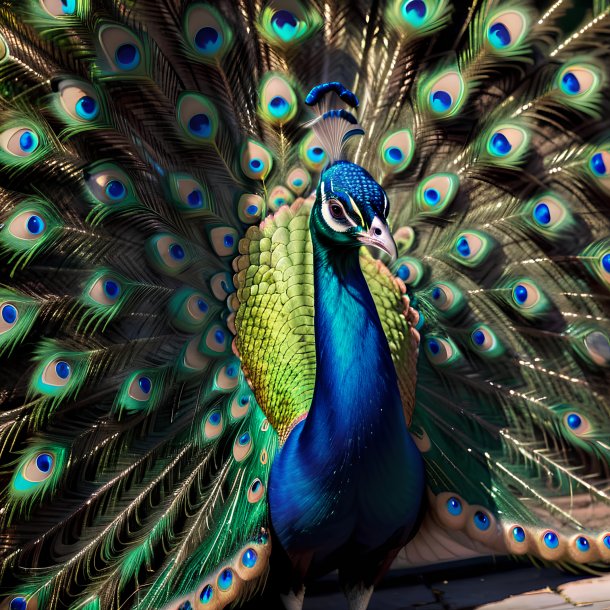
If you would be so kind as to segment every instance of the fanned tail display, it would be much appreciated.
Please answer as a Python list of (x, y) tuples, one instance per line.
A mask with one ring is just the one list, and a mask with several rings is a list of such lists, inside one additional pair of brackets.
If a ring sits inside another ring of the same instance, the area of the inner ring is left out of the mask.
[[(482, 554), (517, 555), (590, 570), (610, 562), (610, 372), (610, 131), (607, 65), (610, 59), (610, 6), (606, 0), (575, 8), (561, 0), (540, 7), (528, 2), (421, 0), (250, 0), (203, 2), (171, 0), (3, 0), (0, 4), (0, 465), (2, 496), (0, 511), (1, 610), (219, 608), (243, 603), (262, 592), (281, 546), (293, 563), (288, 589), (302, 602), (299, 586), (331, 566), (335, 554), (313, 552), (272, 509), (283, 493), (316, 517), (298, 524), (308, 535), (340, 510), (334, 483), (303, 484), (283, 487), (284, 462), (276, 460), (315, 440), (315, 454), (350, 451), (331, 423), (337, 417), (370, 463), (390, 445), (359, 427), (357, 392), (364, 394), (365, 371), (383, 370), (377, 393), (400, 399), (404, 434), (419, 450), (413, 467), (390, 456), (378, 466), (401, 487), (410, 467), (421, 470), (423, 500), (409, 508), (409, 530), (387, 542), (387, 554), (371, 559), (371, 578), (353, 568), (343, 580), (349, 598), (356, 583), (373, 587), (398, 552), (403, 565), (413, 566)], [(320, 279), (327, 251), (367, 244), (393, 255), (392, 233), (397, 260), (362, 250), (337, 285)], [(352, 344), (361, 317), (341, 289), (371, 316), (361, 333), (382, 332), (391, 372), (363, 338), (362, 354)], [(346, 359), (361, 357), (363, 368), (324, 369), (332, 345), (345, 346)], [(371, 489), (371, 502), (358, 496), (370, 530), (387, 525)], [(319, 417), (321, 404), (338, 387), (346, 390), (326, 420)], [(368, 285), (368, 300), (353, 295)]]

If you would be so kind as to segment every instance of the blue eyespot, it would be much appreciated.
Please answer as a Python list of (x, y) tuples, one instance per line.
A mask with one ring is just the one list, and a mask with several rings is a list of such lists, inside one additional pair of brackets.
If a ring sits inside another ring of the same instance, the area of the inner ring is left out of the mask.
[(566, 72), (563, 76), (561, 80), (561, 88), (563, 92), (569, 95), (575, 95), (579, 93), (581, 88), (578, 80), (575, 74), (571, 72)]
[(207, 604), (212, 600), (213, 594), (213, 590), (212, 586), (208, 584), (202, 590), (200, 594), (200, 602), (203, 604)]
[(190, 192), (187, 196), (187, 203), (189, 207), (196, 208), (202, 207), (203, 203), (203, 196), (202, 192), (198, 189), (194, 189), (194, 190)]
[(526, 287), (522, 284), (518, 284), (513, 290), (513, 298), (517, 304), (522, 305), (527, 302), (528, 296), (528, 291)]
[(58, 361), (55, 366), (55, 371), (57, 375), (60, 379), (68, 379), (71, 373), (71, 367), (67, 362), (63, 361)]
[(540, 203), (535, 206), (533, 213), (533, 217), (535, 222), (539, 225), (548, 225), (551, 221), (551, 216), (549, 208), (546, 203)]
[(524, 542), (526, 536), (525, 532), (523, 528), (519, 526), (515, 526), (512, 531), (513, 538), (516, 542), (520, 543)]
[(427, 343), (428, 348), (430, 352), (434, 355), (437, 355), (440, 351), (441, 347), (439, 343), (434, 339), (429, 339)]
[(403, 15), (408, 22), (414, 25), (419, 25), (424, 19), (426, 15), (427, 9), (425, 2), (422, 0), (409, 0), (403, 7)]
[(582, 536), (576, 539), (576, 546), (579, 551), (584, 552), (588, 552), (590, 549), (590, 544), (587, 538), (586, 538)]
[(307, 150), (307, 157), (314, 163), (320, 163), (324, 159), (325, 155), (325, 150), (320, 147), (314, 147)]
[(484, 344), (486, 339), (485, 334), (482, 330), (477, 330), (472, 333), (472, 339), (475, 344), (480, 346)]
[(602, 258), (602, 265), (604, 270), (608, 273), (610, 273), (610, 253), (606, 253)]
[(38, 235), (42, 233), (45, 228), (45, 224), (43, 220), (39, 215), (33, 215), (28, 218), (26, 225), (28, 232), (33, 235)]
[(271, 18), (271, 23), (274, 30), (283, 41), (287, 42), (293, 39), (297, 33), (299, 20), (297, 18), (293, 13), (287, 10), (277, 10)]
[(74, 14), (74, 13), (76, 9), (76, 0), (61, 0), (62, 8), (62, 12), (65, 14)]
[(225, 247), (230, 248), (234, 245), (234, 237), (232, 234), (228, 234), (224, 236), (223, 242)]
[(477, 528), (483, 531), (489, 529), (491, 523), (488, 515), (481, 511), (477, 511), (473, 518), (474, 523)]
[(189, 131), (194, 135), (198, 137), (204, 138), (208, 138), (212, 131), (212, 127), (210, 119), (205, 113), (199, 113), (192, 116), (189, 121), (188, 124)]
[(247, 568), (253, 568), (257, 561), (258, 556), (255, 550), (250, 548), (243, 553), (242, 558), (242, 564)]
[(207, 312), (209, 307), (208, 306), (206, 302), (202, 299), (198, 299), (197, 302), (197, 306), (200, 311), (204, 313)]
[(590, 166), (593, 172), (598, 176), (604, 176), (607, 170), (604, 161), (602, 153), (597, 153), (592, 156), (590, 162)]
[(609, 549), (610, 549), (610, 534), (604, 536), (603, 541), (604, 545)]
[(397, 147), (388, 147), (385, 152), (385, 157), (387, 162), (392, 164), (396, 164), (403, 160), (404, 155), (401, 149)]
[(511, 151), (512, 147), (507, 137), (501, 133), (497, 132), (492, 136), (490, 144), (492, 153), (498, 156), (505, 156)]
[(569, 428), (573, 430), (577, 429), (581, 426), (582, 422), (582, 418), (576, 413), (571, 413), (566, 417), (566, 422)]
[(246, 432), (240, 436), (238, 441), (240, 445), (247, 445), (250, 441), (251, 437), (249, 433), (250, 432)]
[(432, 109), (436, 112), (440, 113), (444, 112), (450, 108), (452, 104), (452, 97), (448, 92), (444, 91), (436, 91), (431, 94), (430, 100)]
[(9, 608), (11, 610), (27, 610), (27, 602), (25, 597), (19, 596), (13, 598), (10, 603)]
[(398, 269), (396, 273), (399, 278), (404, 281), (405, 281), (409, 278), (410, 274), (410, 270), (407, 265), (402, 264)]
[(424, 199), (427, 204), (433, 206), (437, 204), (440, 200), (440, 193), (437, 189), (433, 188), (427, 188), (424, 192)]
[(544, 535), (543, 539), (544, 543), (548, 548), (553, 549), (557, 548), (559, 544), (559, 539), (558, 535), (554, 532), (549, 530)]
[(220, 344), (224, 343), (225, 339), (225, 333), (221, 329), (217, 329), (214, 334), (214, 338), (216, 342)]
[(120, 285), (116, 281), (112, 280), (105, 280), (104, 285), (104, 291), (107, 297), (111, 299), (115, 299), (119, 296), (120, 292)]
[(300, 178), (295, 178), (293, 181), (293, 186), (297, 187), (297, 188), (303, 185), (303, 180)]
[(3, 306), (1, 310), (1, 314), (2, 318), (6, 324), (12, 325), (16, 321), (18, 314), (18, 312), (15, 306), (7, 303)]
[(257, 479), (252, 483), (251, 487), (251, 491), (252, 493), (256, 493), (260, 488), (262, 485), (261, 481), (258, 479)]
[(193, 610), (192, 603), (191, 605), (190, 601), (186, 600), (181, 604), (179, 605), (177, 610)]
[(278, 118), (282, 118), (284, 116), (289, 112), (290, 108), (289, 104), (287, 100), (280, 96), (276, 96), (271, 99), (269, 105), (269, 109), (272, 115)]
[(460, 515), (463, 511), (462, 503), (459, 499), (455, 497), (451, 497), (447, 502), (447, 509), (450, 514), (454, 516)]
[(151, 382), (150, 378), (146, 377), (147, 376), (143, 376), (138, 379), (138, 384), (140, 388), (144, 394), (149, 394), (151, 390), (152, 386), (152, 382)]
[(260, 171), (263, 167), (263, 165), (264, 165), (262, 160), (258, 158), (252, 158), (249, 162), (249, 166), (252, 171), (256, 172)]
[(226, 569), (222, 571), (218, 578), (218, 587), (223, 591), (228, 590), (231, 586), (233, 582), (233, 572), (230, 568), (226, 568)]
[(232, 378), (236, 376), (238, 371), (237, 367), (231, 365), (226, 368), (226, 375), (230, 378)]
[(431, 294), (432, 295), (432, 299), (436, 301), (436, 300), (440, 299), (443, 294), (443, 293), (439, 287), (434, 287)]
[(488, 31), (488, 39), (493, 46), (497, 48), (504, 48), (511, 44), (511, 37), (508, 28), (502, 23), (498, 22), (491, 25)]
[(456, 245), (456, 250), (462, 257), (466, 258), (471, 255), (471, 251), (470, 246), (468, 240), (464, 235), (457, 240)]
[(215, 426), (220, 424), (222, 416), (221, 417), (221, 412), (218, 410), (216, 410), (211, 413), (209, 417), (209, 421), (211, 424)]
[(125, 196), (127, 192), (125, 185), (119, 180), (113, 179), (108, 182), (105, 188), (105, 194), (113, 201), (118, 201), (122, 200)]
[(93, 98), (89, 96), (85, 95), (78, 100), (75, 106), (75, 110), (78, 116), (86, 120), (92, 120), (96, 118), (99, 113), (99, 105), (97, 101)]
[(195, 36), (195, 44), (198, 50), (203, 54), (210, 55), (215, 53), (220, 47), (223, 41), (222, 36), (215, 28), (207, 26), (200, 29)]
[(47, 453), (42, 453), (37, 456), (36, 461), (36, 465), (40, 472), (45, 473), (50, 472), (53, 466), (53, 456)]
[(258, 211), (258, 206), (254, 205), (256, 204), (250, 204), (246, 209), (247, 214), (251, 215), (255, 215)]
[(176, 243), (172, 243), (169, 247), (169, 252), (170, 256), (176, 260), (180, 260), (184, 259), (185, 255), (184, 248), (180, 244)]
[(240, 404), (243, 406), (247, 405), (250, 401), (250, 400), (249, 396), (242, 396), (240, 399)]
[(19, 145), (21, 149), (24, 153), (31, 153), (38, 147), (39, 143), (39, 139), (37, 134), (33, 130), (25, 129), (22, 133), (19, 139)]
[(129, 43), (124, 43), (117, 48), (115, 54), (116, 65), (122, 70), (131, 70), (137, 67), (140, 62), (140, 51), (136, 45)]

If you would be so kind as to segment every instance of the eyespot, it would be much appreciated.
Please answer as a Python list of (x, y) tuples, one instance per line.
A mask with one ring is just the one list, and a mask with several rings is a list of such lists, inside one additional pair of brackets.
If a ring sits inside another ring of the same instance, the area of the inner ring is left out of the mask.
[(0, 334), (2, 334), (13, 328), (18, 321), (19, 317), (19, 311), (16, 305), (8, 302), (0, 303)]
[(541, 295), (537, 287), (530, 282), (526, 281), (522, 281), (517, 283), (512, 290), (512, 297), (514, 302), (519, 308), (528, 309), (536, 306), (540, 302)]
[(300, 158), (304, 165), (310, 170), (314, 172), (321, 172), (328, 160), (328, 157), (325, 150), (322, 146), (320, 141), (312, 131), (301, 142), (299, 149)]
[(236, 230), (231, 227), (225, 226), (227, 227), (215, 227), (209, 231), (209, 237), (212, 247), (217, 255), (221, 257), (228, 256), (232, 256), (236, 253), (238, 244), (238, 235)]
[(527, 30), (528, 22), (525, 15), (519, 12), (512, 10), (497, 13), (489, 20), (486, 29), (487, 40), (492, 50), (498, 53), (514, 50), (523, 40)]
[(447, 527), (454, 530), (463, 528), (466, 522), (468, 503), (463, 500), (460, 496), (452, 492), (442, 492), (434, 497), (434, 512), (443, 526)]
[(210, 278), (210, 286), (213, 296), (219, 301), (226, 301), (227, 297), (235, 290), (232, 279), (232, 276), (226, 272), (219, 272)]
[(479, 352), (488, 353), (491, 355), (498, 355), (500, 344), (495, 334), (486, 326), (480, 325), (475, 327), (470, 336), (472, 346)]
[(148, 401), (151, 396), (151, 392), (153, 388), (153, 381), (148, 375), (136, 374), (131, 382), (129, 386), (128, 393), (129, 397), (137, 401), (142, 402)]
[(590, 158), (588, 167), (593, 176), (597, 179), (599, 186), (605, 190), (610, 190), (610, 152), (603, 150), (594, 152)]
[(558, 548), (559, 544), (559, 537), (556, 532), (551, 530), (547, 530), (542, 536), (542, 540), (545, 546), (549, 549), (554, 549)]
[(418, 285), (424, 276), (424, 267), (420, 261), (411, 257), (401, 257), (394, 263), (393, 268), (394, 274), (402, 280), (406, 284), (414, 287)]
[(185, 246), (180, 239), (174, 236), (166, 234), (161, 234), (150, 239), (147, 243), (146, 250), (149, 255), (149, 259), (154, 266), (161, 271), (168, 274), (173, 275), (181, 273), (191, 262), (191, 258)]
[(286, 184), (292, 191), (298, 195), (303, 194), (311, 185), (311, 177), (308, 172), (301, 168), (295, 168), (288, 173), (287, 181)]
[(463, 506), (461, 500), (454, 496), (451, 496), (447, 501), (446, 505), (448, 513), (453, 516), (459, 516), (463, 511)]
[(133, 199), (133, 188), (130, 180), (124, 172), (114, 165), (105, 165), (93, 171), (85, 171), (85, 182), (90, 192), (97, 202), (109, 205), (114, 205), (127, 202)]
[(28, 461), (22, 471), (23, 478), (28, 481), (34, 483), (39, 483), (49, 478), (52, 474), (54, 469), (55, 457), (52, 452), (38, 452), (33, 458)]
[(578, 436), (584, 436), (592, 429), (589, 420), (584, 416), (574, 411), (570, 411), (564, 414), (563, 419), (565, 425), (568, 431)]
[(248, 224), (255, 224), (259, 222), (265, 210), (265, 203), (263, 198), (259, 195), (246, 193), (241, 196), (238, 202), (238, 215), (241, 222)]
[(258, 555), (256, 551), (252, 548), (248, 548), (241, 556), (241, 562), (243, 566), (249, 569), (254, 568), (256, 564), (258, 559)]
[(610, 362), (610, 340), (607, 334), (598, 330), (593, 330), (584, 337), (584, 343), (589, 359), (595, 364), (599, 366), (607, 366)]
[(438, 214), (445, 210), (453, 201), (459, 187), (459, 177), (454, 174), (434, 174), (422, 181), (418, 186), (415, 197), (418, 208), (425, 214)]
[(473, 522), (476, 528), (482, 531), (487, 531), (490, 527), (491, 521), (487, 513), (480, 511), (476, 511), (473, 517)]
[(272, 168), (273, 160), (271, 155), (267, 148), (251, 139), (249, 139), (242, 149), (241, 156), (241, 169), (246, 176), (254, 180), (264, 180), (269, 174)]
[(273, 45), (286, 48), (294, 45), (312, 35), (322, 25), (322, 20), (316, 11), (309, 6), (305, 10), (297, 0), (274, 0), (273, 2), (269, 2), (261, 13), (259, 30), (264, 38)]
[(434, 116), (440, 118), (444, 118), (457, 115), (465, 100), (465, 91), (464, 82), (460, 73), (456, 70), (451, 70), (438, 75), (426, 88), (427, 104)]
[(283, 125), (295, 117), (298, 109), (297, 99), (293, 89), (286, 79), (276, 74), (271, 73), (266, 76), (261, 83), (259, 97), (259, 112), (263, 119), (269, 123), (275, 125)]
[(177, 112), (178, 121), (185, 135), (195, 142), (204, 143), (213, 141), (216, 135), (218, 127), (218, 116), (217, 111), (213, 104), (205, 97), (199, 94), (186, 92), (181, 94), (178, 99)]
[(55, 359), (48, 363), (42, 372), (42, 381), (46, 386), (63, 387), (68, 383), (71, 377), (73, 372), (71, 363), (63, 359)]
[(512, 536), (513, 540), (517, 543), (522, 543), (526, 540), (526, 535), (524, 529), (520, 526), (514, 526), (512, 530)]
[(264, 486), (259, 478), (256, 478), (250, 486), (248, 492), (248, 501), (251, 503), (255, 503), (259, 501), (263, 497), (265, 489)]
[(185, 174), (171, 174), (169, 177), (169, 186), (171, 191), (172, 199), (179, 209), (183, 210), (194, 211), (201, 210), (209, 208), (208, 192), (206, 187), (189, 175)]
[(13, 236), (23, 240), (38, 240), (44, 235), (47, 229), (47, 224), (42, 214), (34, 210), (30, 210), (20, 213), (11, 220), (8, 226), (8, 230)]
[[(50, 15), (54, 17), (61, 17), (74, 14), (76, 10), (76, 0), (40, 0), (40, 3), (43, 9)], [(22, 609), (13, 609), (11, 606), (11, 610), (25, 610), (25, 605)]]
[(94, 121), (100, 115), (100, 105), (98, 97), (93, 88), (87, 84), (80, 81), (69, 80), (63, 81), (59, 84), (59, 99), (61, 107), (66, 111), (71, 118), (81, 123)]
[(111, 276), (103, 276), (98, 278), (95, 282), (89, 289), (88, 294), (95, 302), (101, 305), (110, 306), (115, 304), (121, 296), (122, 290), (121, 282)]
[(205, 605), (210, 603), (213, 598), (213, 588), (209, 583), (203, 587), (200, 593), (199, 599), (201, 604)]
[(205, 336), (205, 347), (208, 349), (204, 350), (211, 355), (215, 355), (227, 352), (227, 351), (230, 346), (230, 342), (229, 333), (224, 328), (217, 324), (213, 324), (209, 329)]
[(452, 250), (452, 257), (462, 264), (469, 266), (477, 266), (484, 261), (491, 251), (493, 245), (490, 238), (485, 233), (472, 231), (460, 233), (455, 239)]
[(433, 364), (440, 365), (448, 364), (456, 358), (459, 353), (454, 345), (448, 340), (437, 337), (429, 337), (425, 342), (425, 351), (428, 358)]
[(27, 610), (27, 601), (25, 597), (21, 596), (17, 596), (10, 599), (7, 606), (5, 601), (0, 607), (7, 610)]
[(231, 414), (234, 419), (239, 419), (243, 417), (248, 413), (251, 401), (249, 396), (245, 394), (235, 396), (231, 404)]
[(184, 28), (187, 41), (197, 57), (205, 61), (219, 60), (229, 48), (232, 37), (231, 32), (222, 16), (210, 6), (195, 5), (188, 10), (185, 16)]
[(451, 313), (456, 312), (462, 308), (464, 304), (463, 298), (461, 293), (456, 287), (451, 284), (445, 283), (437, 283), (432, 285), (430, 291), (430, 299), (435, 308), (443, 312)]
[(234, 444), (233, 451), (234, 458), (237, 462), (241, 462), (250, 454), (252, 447), (252, 439), (250, 433), (247, 431), (238, 436)]
[(588, 66), (580, 64), (565, 66), (559, 73), (558, 78), (559, 89), (567, 96), (572, 97), (577, 97), (584, 96), (591, 93), (599, 87), (600, 79), (597, 69), (593, 66)]
[(519, 163), (522, 159), (529, 143), (529, 135), (527, 131), (520, 127), (509, 125), (500, 127), (492, 132), (487, 141), (486, 149), (493, 161), (501, 164), (505, 161), (510, 161), (511, 164)]
[(412, 248), (415, 242), (415, 232), (411, 226), (403, 226), (398, 229), (394, 234), (394, 239), (398, 249), (399, 253), (407, 252)]
[(223, 419), (221, 411), (215, 408), (208, 416), (205, 423), (204, 430), (205, 437), (209, 440), (216, 438), (222, 433), (223, 429)]
[(547, 195), (533, 201), (528, 207), (532, 226), (538, 230), (546, 234), (550, 231), (555, 232), (568, 225), (571, 220), (571, 215), (566, 205), (557, 198), (551, 195)]
[(16, 157), (27, 157), (33, 154), (41, 145), (41, 134), (32, 126), (18, 126), (6, 130), (0, 133), (0, 145), (9, 154)]
[(108, 25), (101, 28), (98, 35), (99, 39), (101, 52), (100, 59), (104, 67), (111, 72), (132, 72), (140, 67), (142, 62), (143, 52), (142, 44), (128, 29), (118, 26)]
[(294, 197), (292, 193), (289, 189), (282, 185), (278, 185), (272, 189), (269, 195), (268, 200), (268, 206), (271, 211), (275, 212), (280, 207), (284, 205), (289, 205), (294, 202)]
[(382, 142), (380, 149), (380, 155), (384, 169), (392, 173), (398, 173), (407, 168), (413, 158), (414, 150), (414, 146), (412, 132), (408, 129), (404, 129), (395, 132), (387, 136)]
[(239, 381), (239, 372), (240, 370), (238, 362), (232, 362), (224, 366), (218, 371), (215, 380), (216, 389), (223, 391), (229, 391), (234, 389), (237, 385)]

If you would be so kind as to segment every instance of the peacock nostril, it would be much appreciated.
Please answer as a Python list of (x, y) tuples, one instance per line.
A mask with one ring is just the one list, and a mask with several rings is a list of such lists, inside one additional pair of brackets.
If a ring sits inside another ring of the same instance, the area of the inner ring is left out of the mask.
[(374, 229), (374, 230), (375, 235), (379, 235), (378, 236), (382, 234), (382, 230), (378, 227)]

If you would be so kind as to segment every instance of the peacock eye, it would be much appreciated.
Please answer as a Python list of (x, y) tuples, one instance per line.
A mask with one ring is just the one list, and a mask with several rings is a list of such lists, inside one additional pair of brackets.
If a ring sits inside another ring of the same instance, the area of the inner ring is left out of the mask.
[(40, 139), (37, 133), (32, 129), (28, 127), (17, 127), (6, 130), (0, 135), (0, 143), (5, 151), (16, 157), (26, 157), (32, 154), (40, 145)]
[(345, 218), (345, 213), (343, 207), (339, 202), (334, 201), (329, 204), (331, 216), (335, 219), (340, 220)]

